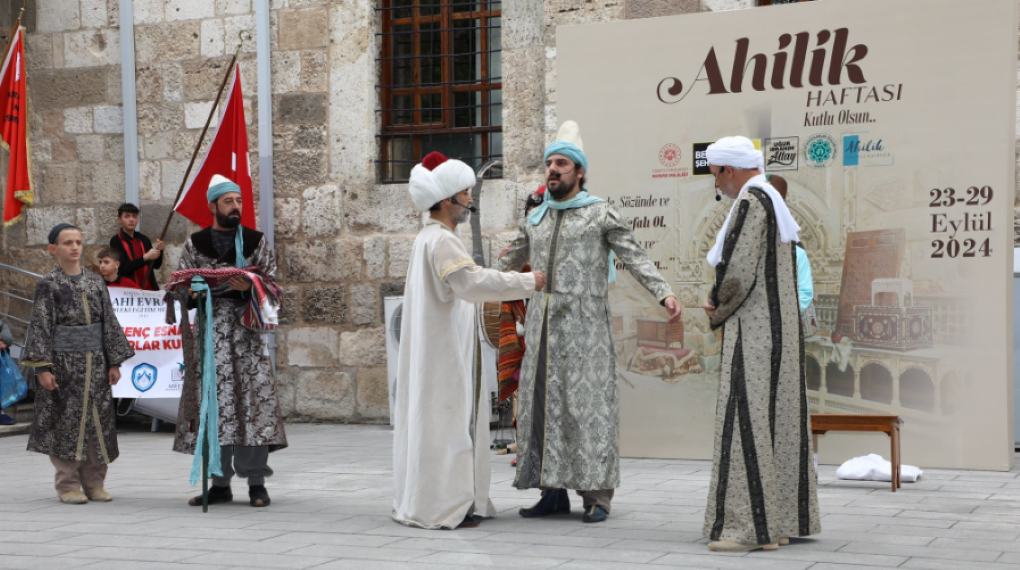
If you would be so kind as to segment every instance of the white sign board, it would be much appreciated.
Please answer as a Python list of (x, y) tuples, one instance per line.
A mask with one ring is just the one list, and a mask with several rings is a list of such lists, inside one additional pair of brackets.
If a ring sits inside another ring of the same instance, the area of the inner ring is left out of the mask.
[[(116, 315), (136, 355), (121, 364), (122, 379), (113, 389), (114, 398), (179, 398), (183, 384), (184, 364), (180, 323), (168, 326), (165, 321), (166, 307), (164, 300), (165, 292), (115, 288), (110, 288), (110, 296)], [(181, 315), (179, 303), (176, 307), (176, 314)]]

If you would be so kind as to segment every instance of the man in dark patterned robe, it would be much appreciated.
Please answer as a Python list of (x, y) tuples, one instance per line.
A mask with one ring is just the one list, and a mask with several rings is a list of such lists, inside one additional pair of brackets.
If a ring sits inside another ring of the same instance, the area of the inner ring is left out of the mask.
[(112, 388), (120, 379), (120, 364), (135, 355), (114, 313), (105, 281), (99, 276), (79, 266), (83, 245), (82, 232), (69, 224), (60, 224), (51, 231), (49, 250), (56, 256), (59, 266), (38, 282), (22, 365), (35, 368), (42, 390), (36, 391), (35, 414), (27, 450), (49, 455), (56, 470), (55, 485), (60, 501), (70, 504), (83, 504), (89, 500), (110, 501), (113, 497), (103, 489), (108, 467), (119, 455)]
[[(222, 449), (222, 477), (214, 476), (209, 495), (209, 504), (233, 501), (230, 480), (234, 474), (248, 479), (250, 505), (257, 507), (269, 506), (270, 501), (264, 479), (274, 473), (268, 464), (268, 453), (284, 448), (287, 444), (266, 337), (242, 325), (238, 317), (239, 311), (247, 302), (252, 283), (241, 277), (233, 277), (227, 291), (215, 293), (212, 301), (219, 418), (219, 438)], [(267, 276), (275, 276), (277, 266), (273, 249), (262, 233), (240, 225), (242, 206), (240, 187), (217, 174), (212, 180), (207, 196), (214, 221), (211, 227), (192, 234), (185, 244), (178, 269), (217, 269), (256, 266)], [(174, 446), (175, 451), (194, 454), (198, 432), (199, 382), (195, 382), (193, 392), (182, 394)], [(199, 495), (188, 502), (195, 507), (203, 503)]]
[(729, 136), (708, 147), (707, 158), (718, 190), (735, 201), (707, 261), (716, 268), (716, 281), (704, 306), (713, 329), (723, 329), (722, 369), (717, 403), (714, 464), (703, 530), (712, 550), (735, 552), (776, 548), (794, 538), (820, 533), (816, 483), (810, 446), (810, 428), (803, 363), (804, 353), (799, 309), (795, 244), (799, 228), (779, 194), (761, 173), (764, 158), (748, 138)]
[(608, 516), (615, 488), (619, 486), (619, 402), (616, 361), (608, 303), (609, 279), (615, 279), (610, 253), (617, 255), (634, 277), (670, 312), (670, 323), (681, 317), (681, 306), (619, 212), (602, 199), (591, 196), (583, 187), (587, 165), (576, 123), (568, 120), (560, 129), (558, 139), (546, 149), (547, 192), (545, 200), (521, 223), (519, 234), (500, 262), (500, 271), (519, 270), (529, 261), (533, 269), (547, 274), (548, 285), (532, 298), (525, 326), (526, 350), (520, 376), (518, 418), (518, 464), (514, 486), (519, 489), (542, 488), (544, 496), (534, 507), (521, 509), (520, 515), (527, 518), (570, 513), (568, 489), (577, 490), (584, 504), (583, 522), (604, 522)]

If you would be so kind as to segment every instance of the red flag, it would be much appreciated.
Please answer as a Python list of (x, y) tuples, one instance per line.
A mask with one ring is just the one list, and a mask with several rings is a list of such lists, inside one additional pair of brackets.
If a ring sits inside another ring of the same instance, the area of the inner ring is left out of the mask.
[(241, 224), (252, 229), (256, 229), (256, 219), (253, 196), (253, 187), (250, 169), (247, 134), (243, 105), (239, 63), (235, 68), (235, 75), (226, 99), (226, 109), (218, 125), (211, 144), (197, 172), (175, 207), (175, 211), (204, 228), (212, 225), (213, 219), (206, 196), (211, 178), (217, 174), (226, 177), (240, 186), (243, 202)]
[(19, 221), (23, 204), (31, 204), (33, 200), (33, 187), (30, 164), (30, 147), (28, 137), (28, 120), (24, 44), (22, 29), (19, 25), (11, 40), (9, 49), (0, 73), (0, 143), (9, 153), (9, 162), (3, 212), (3, 222), (6, 227)]

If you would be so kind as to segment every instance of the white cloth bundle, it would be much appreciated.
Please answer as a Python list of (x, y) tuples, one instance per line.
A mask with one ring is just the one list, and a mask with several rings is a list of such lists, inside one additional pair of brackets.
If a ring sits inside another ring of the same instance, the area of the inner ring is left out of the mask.
[[(891, 462), (885, 460), (882, 456), (875, 454), (868, 455), (851, 459), (842, 464), (837, 470), (836, 474), (839, 479), (891, 482), (892, 472)], [(900, 475), (901, 482), (915, 482), (923, 472), (919, 467), (901, 464)]]

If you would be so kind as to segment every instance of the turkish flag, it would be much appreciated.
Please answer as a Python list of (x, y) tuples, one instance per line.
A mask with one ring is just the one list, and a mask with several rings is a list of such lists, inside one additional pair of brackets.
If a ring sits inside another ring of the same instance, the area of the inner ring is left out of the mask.
[(6, 227), (19, 221), (23, 204), (31, 204), (33, 200), (33, 188), (30, 165), (30, 149), (28, 137), (28, 116), (23, 32), (19, 25), (11, 40), (9, 49), (0, 72), (0, 131), (0, 144), (9, 151), (9, 162), (3, 212), (3, 222)]
[(239, 63), (235, 68), (234, 78), (226, 98), (226, 108), (217, 127), (211, 144), (198, 170), (174, 208), (177, 212), (204, 228), (212, 225), (213, 217), (208, 207), (207, 192), (211, 178), (217, 174), (226, 177), (240, 186), (243, 202), (241, 224), (252, 229), (256, 229), (256, 219), (253, 196), (253, 187), (249, 159), (249, 150), (243, 104)]

